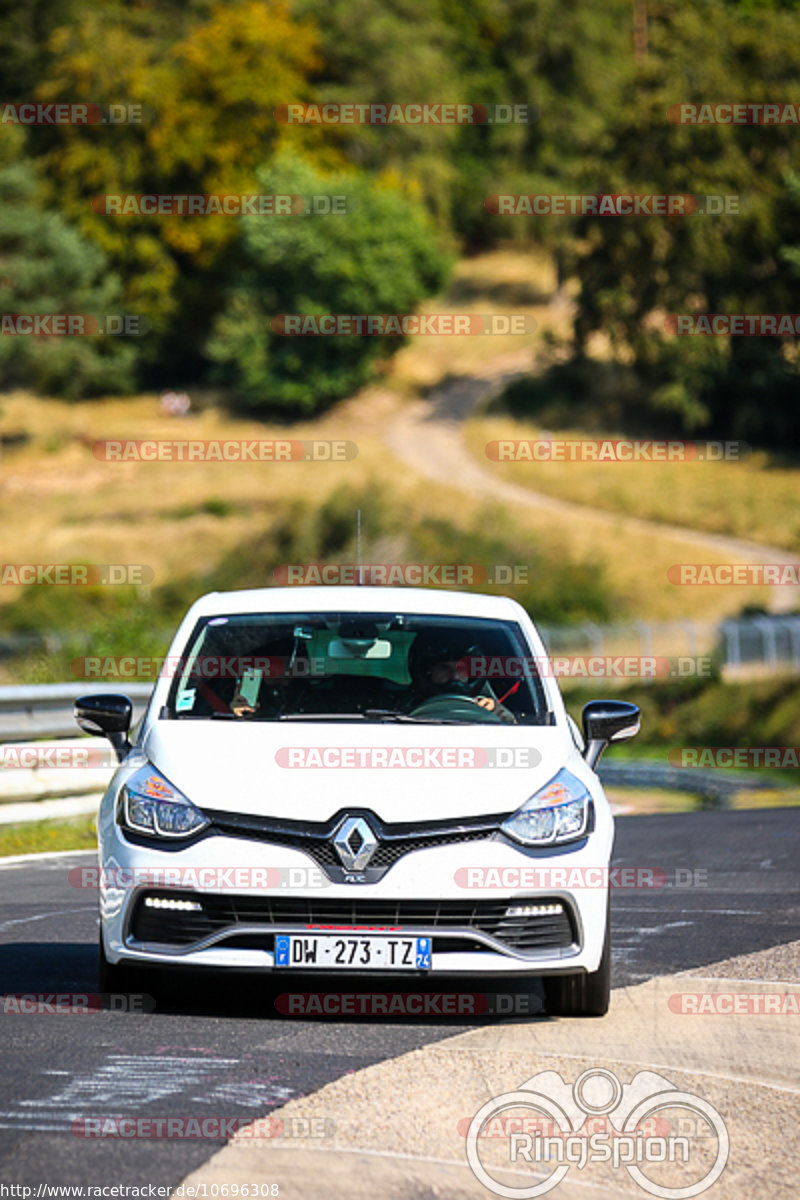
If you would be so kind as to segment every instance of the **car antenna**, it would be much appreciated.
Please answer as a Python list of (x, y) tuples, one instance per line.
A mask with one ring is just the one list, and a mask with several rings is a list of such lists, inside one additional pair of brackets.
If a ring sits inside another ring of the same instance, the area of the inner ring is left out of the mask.
[(358, 570), (358, 586), (363, 586), (363, 581), (362, 559), (361, 550), (361, 511), (359, 507), (357, 511), (357, 548)]

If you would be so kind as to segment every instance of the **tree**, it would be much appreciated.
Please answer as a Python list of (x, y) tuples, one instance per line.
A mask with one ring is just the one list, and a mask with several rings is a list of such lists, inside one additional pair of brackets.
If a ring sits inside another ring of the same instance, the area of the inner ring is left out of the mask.
[(151, 321), (155, 329), (145, 348), (161, 374), (165, 363), (188, 369), (205, 339), (220, 302), (222, 283), (234, 260), (238, 223), (228, 216), (116, 215), (95, 212), (91, 201), (103, 195), (253, 192), (256, 168), (274, 154), (286, 132), (274, 121), (273, 108), (289, 99), (307, 94), (306, 74), (316, 62), (313, 27), (292, 17), (286, 0), (233, 0), (219, 3), (197, 0), (193, 4), (135, 5), (77, 8), (72, 22), (57, 29), (51, 37), (49, 67), (36, 92), (41, 101), (112, 102), (142, 106), (142, 122), (88, 127), (59, 126), (30, 138), (32, 151), (41, 153), (42, 176), (48, 180), (49, 200), (92, 242), (101, 247), (123, 280), (126, 306)]
[[(792, 353), (779, 338), (676, 336), (668, 331), (666, 317), (684, 313), (795, 313), (797, 287), (788, 263), (780, 259), (779, 248), (791, 241), (800, 213), (800, 198), (785, 187), (785, 176), (796, 158), (796, 125), (676, 124), (667, 117), (670, 106), (733, 99), (757, 102), (791, 97), (797, 68), (795, 16), (763, 6), (753, 16), (738, 7), (710, 0), (701, 7), (660, 5), (649, 23), (649, 55), (623, 87), (595, 151), (582, 162), (578, 191), (592, 193), (691, 194), (704, 206), (706, 195), (735, 197), (739, 210), (718, 215), (702, 211), (686, 216), (577, 217), (569, 221), (569, 235), (576, 248), (574, 271), (580, 285), (574, 330), (576, 361), (586, 358), (597, 334), (608, 342), (614, 362), (628, 375), (628, 395), (617, 409), (624, 422), (637, 421), (657, 430), (780, 444), (800, 431), (796, 400), (797, 372)], [(595, 398), (592, 370), (587, 371), (590, 401)]]
[(381, 314), (413, 312), (420, 300), (442, 287), (448, 261), (426, 216), (419, 206), (355, 173), (326, 175), (288, 153), (257, 173), (261, 192), (279, 194), (345, 196), (345, 214), (263, 217), (250, 215), (241, 219), (244, 267), (240, 281), (230, 287), (227, 300), (208, 345), (208, 355), (217, 365), (217, 378), (230, 388), (239, 406), (254, 411), (281, 410), (299, 415), (317, 412), (365, 383), (378, 356), (390, 354), (400, 343), (400, 338), (345, 336), (291, 338), (272, 330), (272, 319), (283, 314)]
[[(102, 323), (109, 314), (122, 315), (120, 280), (109, 273), (105, 255), (58, 215), (44, 210), (30, 166), (21, 163), (0, 168), (0, 207), (4, 213), (0, 225), (0, 312), (3, 316), (72, 314), (92, 316)], [(31, 336), (4, 330), (0, 335), (0, 387), (22, 386), (71, 398), (130, 388), (135, 347), (128, 339), (91, 333), (81, 336)]]

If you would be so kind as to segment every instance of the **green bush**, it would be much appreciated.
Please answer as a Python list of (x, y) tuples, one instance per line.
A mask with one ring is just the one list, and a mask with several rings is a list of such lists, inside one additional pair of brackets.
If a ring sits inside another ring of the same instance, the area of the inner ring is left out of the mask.
[(285, 314), (374, 314), (414, 312), (421, 300), (443, 287), (449, 263), (427, 217), (418, 206), (365, 177), (353, 174), (327, 175), (286, 154), (259, 172), (260, 191), (270, 194), (345, 196), (345, 213), (300, 216), (242, 217), (242, 274), (230, 289), (206, 351), (215, 364), (217, 381), (230, 388), (236, 407), (249, 411), (310, 416), (351, 393), (369, 379), (376, 360), (395, 351), (401, 343), (400, 337), (292, 337), (272, 331), (271, 318)]
[[(637, 752), (652, 747), (663, 757), (670, 747), (742, 747), (797, 746), (800, 742), (800, 693), (795, 679), (781, 678), (727, 684), (718, 678), (632, 684), (623, 688), (614, 687), (612, 696), (638, 704), (642, 711), (642, 727), (631, 747)], [(571, 715), (578, 721), (583, 704), (603, 694), (602, 682), (596, 687), (565, 688), (565, 699)]]

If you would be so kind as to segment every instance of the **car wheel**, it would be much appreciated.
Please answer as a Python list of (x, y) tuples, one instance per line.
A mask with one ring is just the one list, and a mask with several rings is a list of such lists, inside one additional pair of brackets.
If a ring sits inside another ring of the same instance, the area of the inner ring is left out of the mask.
[(545, 977), (543, 981), (544, 987), (545, 1008), (548, 1015), (561, 1016), (601, 1016), (606, 1014), (609, 1008), (611, 984), (611, 917), (609, 904), (607, 911), (606, 927), (603, 950), (599, 966), (596, 972), (558, 976)]

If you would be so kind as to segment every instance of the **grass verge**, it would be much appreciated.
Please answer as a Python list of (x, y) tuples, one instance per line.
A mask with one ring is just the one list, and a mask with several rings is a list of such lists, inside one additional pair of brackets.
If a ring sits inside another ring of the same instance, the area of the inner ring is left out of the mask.
[(92, 815), (68, 820), (48, 820), (18, 824), (0, 825), (0, 858), (24, 854), (80, 849), (93, 850), (97, 845), (95, 819)]
[(800, 522), (797, 499), (800, 482), (800, 470), (761, 450), (739, 461), (611, 462), (575, 462), (491, 461), (486, 456), (486, 446), (493, 441), (537, 440), (545, 437), (568, 441), (626, 438), (623, 433), (581, 432), (575, 429), (549, 434), (536, 424), (500, 416), (469, 421), (465, 431), (465, 440), (473, 455), (501, 479), (558, 498), (608, 511), (777, 546), (792, 552), (800, 552)]

